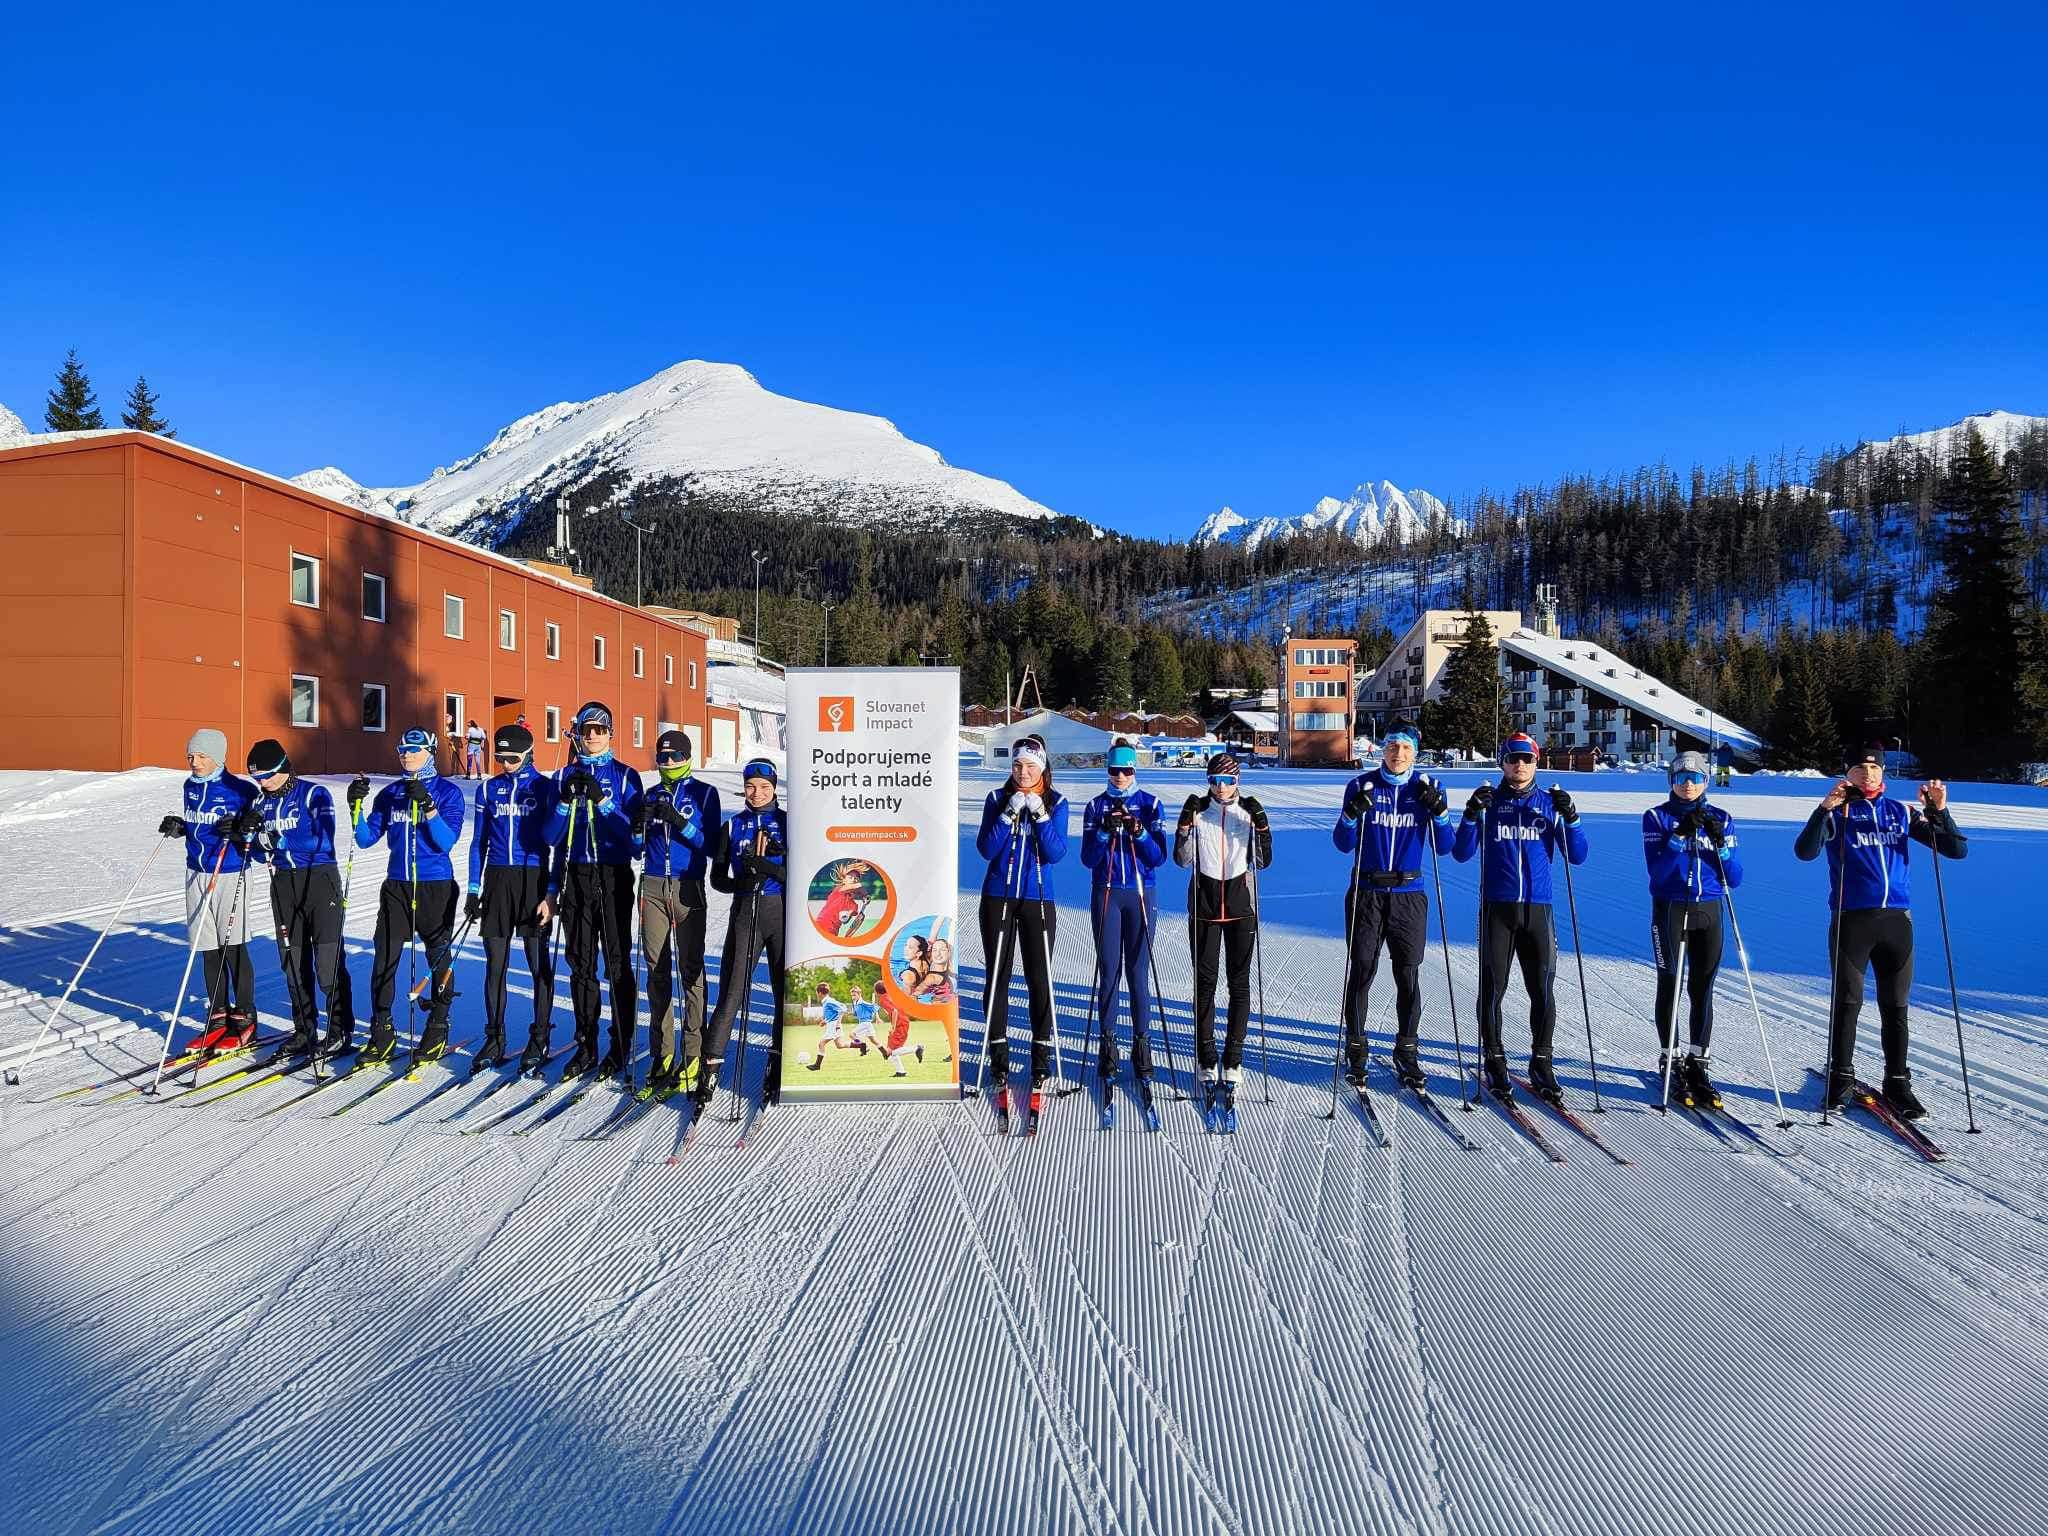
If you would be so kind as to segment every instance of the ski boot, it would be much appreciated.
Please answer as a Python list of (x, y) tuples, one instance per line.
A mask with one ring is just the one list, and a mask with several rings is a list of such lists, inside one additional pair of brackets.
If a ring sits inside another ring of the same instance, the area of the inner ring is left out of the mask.
[(1227, 1077), (1220, 1086), (1217, 1111), (1218, 1129), (1221, 1134), (1235, 1134), (1238, 1128), (1238, 1116), (1235, 1104), (1236, 1081)]
[(1099, 1128), (1106, 1131), (1114, 1129), (1116, 1121), (1115, 1090), (1113, 1076), (1104, 1072), (1101, 1085), (1102, 1099), (1099, 1118)]
[(1042, 1112), (1044, 1100), (1042, 1085), (1035, 1083), (1028, 1096), (1025, 1112), (1023, 1135), (1027, 1137), (1035, 1136), (1038, 1129), (1039, 1118)]
[(293, 1033), (279, 1045), (264, 1065), (280, 1065), (310, 1057), (319, 1049), (321, 1043), (316, 1027), (310, 1023), (295, 1023)]
[(762, 1085), (762, 1102), (764, 1108), (779, 1104), (781, 1071), (781, 1057), (779, 1052), (771, 1052)]
[(501, 1032), (488, 1032), (482, 1044), (473, 1056), (468, 1076), (473, 1077), (481, 1072), (495, 1068), (503, 1064), (507, 1055), (505, 1042)]
[(1157, 1132), (1160, 1128), (1160, 1118), (1153, 1099), (1152, 1084), (1149, 1075), (1140, 1075), (1136, 1081), (1136, 1091), (1141, 1114), (1148, 1132)]
[(1425, 1090), (1427, 1079), (1420, 1065), (1415, 1045), (1411, 1042), (1397, 1042), (1392, 1054), (1392, 1065), (1396, 1077), (1402, 1086), (1419, 1091)]
[(1217, 1077), (1204, 1077), (1201, 1085), (1202, 1099), (1202, 1112), (1206, 1130), (1212, 1134), (1220, 1133), (1218, 1106), (1221, 1084)]
[(444, 1018), (430, 1018), (412, 1054), (412, 1060), (415, 1065), (436, 1061), (446, 1054), (448, 1046), (448, 1021)]
[(331, 1028), (321, 1040), (316, 1053), (316, 1060), (326, 1062), (349, 1053), (353, 1046), (353, 1031), (352, 1026), (338, 1029)]
[(1514, 1095), (1513, 1084), (1504, 1055), (1488, 1055), (1484, 1060), (1482, 1068), (1482, 1081), (1487, 1092), (1502, 1102), (1512, 1101)]
[(1006, 1136), (1010, 1133), (1010, 1092), (1006, 1084), (997, 1089), (991, 1100), (991, 1105), (999, 1134)]
[(240, 1008), (231, 1008), (228, 1012), (226, 1024), (227, 1039), (223, 1049), (240, 1049), (246, 1047), (253, 1041), (258, 1026), (253, 1011)]
[(1857, 1084), (1853, 1075), (1837, 1074), (1828, 1080), (1823, 1102), (1824, 1111), (1831, 1112), (1846, 1110), (1855, 1100)]
[(519, 1058), (518, 1067), (520, 1075), (530, 1078), (537, 1078), (541, 1076), (549, 1056), (549, 1041), (544, 1038), (531, 1035)]
[(1682, 1065), (1689, 1104), (1704, 1109), (1718, 1109), (1722, 1107), (1722, 1098), (1707, 1072), (1707, 1058), (1703, 1055), (1688, 1055)]
[(206, 1027), (189, 1047), (190, 1052), (213, 1054), (228, 1048), (230, 1042), (229, 1015), (226, 1010), (215, 1010), (209, 1013)]
[(1882, 1086), (1882, 1096), (1886, 1103), (1902, 1118), (1909, 1121), (1923, 1118), (1928, 1111), (1914, 1093), (1910, 1072), (1887, 1073)]
[(637, 1099), (643, 1102), (654, 1099), (666, 1100), (681, 1087), (682, 1076), (672, 1056), (665, 1056), (650, 1066), (647, 1079), (636, 1095)]
[(564, 1079), (589, 1075), (598, 1065), (597, 1051), (594, 1044), (580, 1043), (571, 1056), (563, 1074)]
[(1555, 1075), (1551, 1058), (1547, 1055), (1532, 1055), (1529, 1066), (1529, 1076), (1530, 1084), (1537, 1096), (1554, 1105), (1561, 1105), (1563, 1097), (1561, 1087)]
[(377, 1064), (391, 1061), (395, 1054), (396, 1042), (393, 1024), (387, 1017), (372, 1020), (370, 1039), (359, 1054), (359, 1064)]

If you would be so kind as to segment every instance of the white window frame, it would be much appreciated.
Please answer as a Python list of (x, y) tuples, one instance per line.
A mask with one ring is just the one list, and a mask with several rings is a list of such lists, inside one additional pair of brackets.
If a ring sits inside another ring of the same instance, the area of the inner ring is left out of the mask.
[(499, 609), (499, 631), (498, 640), (500, 649), (515, 652), (518, 648), (517, 634), (518, 626), (518, 615), (513, 609)]
[(632, 676), (637, 680), (645, 677), (645, 656), (644, 647), (635, 644), (632, 648)]
[(559, 742), (561, 723), (559, 706), (544, 706), (544, 740), (551, 743)]
[(698, 665), (695, 660), (691, 660), (688, 665), (688, 672), (689, 680), (688, 687), (694, 691), (698, 686)]
[[(289, 724), (296, 729), (319, 729), (319, 680), (317, 676), (306, 674), (292, 674), (290, 678), (290, 693), (288, 703)], [(311, 718), (307, 720), (297, 718), (298, 685), (303, 682), (310, 684), (312, 692)]]
[(663, 685), (673, 686), (674, 682), (674, 657), (672, 653), (664, 653), (663, 658), (664, 665), (663, 674)]
[(544, 621), (545, 655), (548, 660), (559, 660), (561, 653), (561, 632), (559, 624), (553, 621)]
[(373, 733), (387, 733), (389, 724), (388, 686), (380, 683), (367, 683), (362, 686), (363, 703), (367, 704), (369, 697), (374, 694), (378, 701), (378, 717), (380, 723), (374, 726), (365, 724), (361, 727), (363, 731)]
[(593, 655), (593, 670), (604, 670), (606, 666), (606, 637), (602, 634), (596, 634), (592, 636), (594, 644)]
[(633, 717), (632, 744), (636, 749), (644, 746), (644, 717), (637, 715)]
[[(288, 595), (292, 605), (318, 610), (321, 605), (321, 560), (315, 556), (291, 549), (288, 554)], [(310, 600), (301, 600), (295, 593), (295, 580), (301, 561), (310, 570), (312, 596)]]
[[(448, 743), (454, 762), (460, 767), (463, 750), (463, 734), (466, 728), (466, 697), (459, 693), (444, 691), (443, 702), (444, 722), (453, 720), (448, 735)], [(451, 711), (448, 706), (452, 700), (454, 707)]]
[[(387, 623), (389, 607), (388, 598), (388, 579), (380, 573), (364, 571), (360, 574), (363, 586), (362, 603), (362, 617), (368, 622)], [(372, 614), (369, 610), (368, 600), (371, 582), (376, 586), (378, 613)]]
[[(443, 616), (443, 630), (445, 638), (466, 639), (466, 601), (462, 596), (444, 591)], [(453, 628), (449, 627), (452, 616)]]

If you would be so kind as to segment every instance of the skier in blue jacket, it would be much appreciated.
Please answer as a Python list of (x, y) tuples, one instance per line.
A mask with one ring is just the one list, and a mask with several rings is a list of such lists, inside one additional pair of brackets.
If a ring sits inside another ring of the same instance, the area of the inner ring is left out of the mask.
[(336, 858), (336, 810), (328, 787), (297, 776), (282, 744), (269, 738), (253, 745), (247, 757), (248, 773), (261, 793), (254, 807), (262, 819), (253, 855), (271, 865), (270, 891), (280, 961), (292, 1006), (293, 1032), (277, 1053), (283, 1060), (312, 1054), (318, 1044), (318, 1003), (326, 999), (329, 1034), (345, 1037), (353, 1033), (352, 997), (344, 949), (346, 899)]
[(645, 850), (639, 898), (641, 944), (647, 967), (647, 1001), (650, 1035), (649, 1096), (666, 1097), (680, 1087), (691, 1052), (678, 1050), (674, 993), (679, 987), (683, 1001), (683, 1041), (700, 1042), (705, 1012), (706, 876), (723, 813), (717, 788), (694, 774), (692, 743), (680, 729), (661, 732), (654, 749), (659, 784), (643, 798), (638, 823)]
[(1129, 990), (1132, 1027), (1131, 1061), (1136, 1091), (1149, 1125), (1154, 1117), (1151, 1081), (1153, 1066), (1148, 1032), (1152, 1001), (1149, 979), (1151, 943), (1156, 923), (1155, 871), (1166, 861), (1169, 852), (1158, 798), (1136, 786), (1138, 751), (1132, 742), (1118, 738), (1107, 755), (1108, 788), (1085, 804), (1080, 858), (1091, 873), (1091, 919), (1098, 957), (1095, 1004), (1098, 1029), (1098, 1064), (1105, 1116), (1112, 1115), (1117, 1056), (1114, 1028), (1120, 977)]
[[(359, 774), (347, 789), (358, 847), (366, 849), (383, 840), (389, 849), (387, 871), (380, 893), (373, 962), (371, 1037), (357, 1059), (361, 1064), (388, 1061), (394, 1056), (396, 1039), (391, 1013), (399, 964), (415, 935), (425, 943), (430, 970), (429, 1017), (413, 1053), (414, 1061), (434, 1060), (446, 1051), (449, 1007), (454, 995), (450, 948), (457, 908), (458, 887), (450, 856), (459, 840), (464, 818), (464, 796), (455, 783), (437, 774), (434, 733), (421, 727), (404, 731), (397, 748), (401, 776), (386, 784), (362, 811), (370, 790), (367, 777)], [(350, 1037), (331, 1035), (321, 1046), (322, 1057), (338, 1056), (350, 1048)]]
[(1884, 796), (1885, 768), (1883, 748), (1874, 744), (1860, 751), (1808, 820), (1794, 841), (1795, 856), (1809, 862), (1826, 849), (1829, 867), (1833, 985), (1827, 1102), (1830, 1109), (1845, 1105), (1855, 1085), (1854, 1056), (1857, 1022), (1863, 1004), (1866, 969), (1875, 969), (1885, 1067), (1882, 1095), (1903, 1117), (1918, 1118), (1926, 1112), (1914, 1092), (1907, 1058), (1914, 943), (1910, 906), (1910, 844), (1918, 841), (1943, 858), (1966, 858), (1969, 845), (1947, 808), (1948, 788), (1938, 779), (1922, 784), (1917, 807)]
[(1043, 1084), (1052, 1076), (1054, 1016), (1050, 962), (1056, 939), (1057, 909), (1048, 870), (1068, 852), (1068, 804), (1054, 787), (1048, 752), (1041, 738), (1026, 735), (1013, 744), (1011, 774), (985, 800), (975, 847), (987, 863), (981, 887), (979, 926), (989, 976), (984, 1008), (987, 1063), (998, 1085), (991, 1104), (999, 1118), (1008, 1118), (1008, 996), (1011, 971), (1020, 951), (1027, 985), (1032, 1036), (1029, 1114), (1034, 1118), (1043, 1107)]
[(1652, 902), (1652, 944), (1657, 975), (1655, 1020), (1660, 1044), (1659, 1077), (1666, 1075), (1665, 1056), (1675, 1048), (1679, 947), (1683, 944), (1690, 1002), (1690, 1041), (1683, 1058), (1669, 1067), (1680, 1102), (1715, 1104), (1720, 1101), (1708, 1068), (1713, 1024), (1713, 990), (1723, 952), (1723, 891), (1739, 888), (1743, 875), (1732, 814), (1707, 802), (1708, 758), (1697, 750), (1676, 754), (1668, 770), (1669, 797), (1642, 815), (1644, 850)]
[(776, 1103), (781, 1083), (781, 1029), (785, 988), (784, 922), (788, 828), (785, 813), (776, 803), (777, 773), (771, 761), (757, 757), (743, 767), (743, 807), (718, 830), (708, 872), (714, 888), (731, 896), (717, 1000), (701, 1043), (686, 1033), (684, 1055), (700, 1059), (693, 1092), (700, 1110), (714, 1094), (735, 1018), (751, 991), (756, 964), (766, 955), (773, 1006), (768, 1023), (769, 1052), (763, 1079), (763, 1103)]
[(224, 771), (228, 738), (216, 728), (201, 728), (189, 738), (187, 754), (189, 776), (182, 789), (182, 814), (165, 815), (157, 829), (164, 837), (184, 840), (186, 853), (185, 900), (188, 928), (199, 948), (208, 999), (207, 1022), (191, 1050), (216, 1051), (246, 1046), (255, 1035), (254, 971), (247, 952), (249, 917), (246, 889), (250, 846), (259, 828), (254, 784)]
[(1483, 1080), (1488, 1091), (1503, 1100), (1513, 1097), (1503, 1038), (1502, 1007), (1511, 961), (1519, 964), (1530, 1002), (1531, 1053), (1528, 1076), (1537, 1094), (1554, 1102), (1562, 1098), (1551, 1060), (1556, 1017), (1554, 983), (1557, 949), (1553, 910), (1552, 864), (1560, 849), (1574, 866), (1584, 864), (1589, 847), (1573, 798), (1561, 785), (1540, 792), (1535, 784), (1539, 749), (1531, 736), (1517, 731), (1502, 744), (1500, 785), (1480, 784), (1468, 800), (1452, 851), (1459, 863), (1481, 854), (1478, 1005)]
[(1405, 721), (1391, 726), (1382, 737), (1382, 763), (1350, 780), (1331, 837), (1336, 850), (1353, 856), (1357, 879), (1346, 894), (1346, 921), (1349, 938), (1349, 991), (1342, 1004), (1348, 1074), (1355, 1087), (1364, 1085), (1369, 1049), (1366, 1011), (1383, 944), (1391, 957), (1396, 993), (1396, 1030), (1392, 1055), (1395, 1074), (1403, 1084), (1419, 1089), (1427, 1086), (1417, 1053), (1421, 1005), (1420, 970), (1426, 954), (1428, 901), (1421, 879), (1421, 867), (1432, 846), (1438, 856), (1452, 851), (1454, 838), (1447, 797), (1440, 783), (1414, 771), (1420, 732)]
[[(578, 711), (573, 726), (580, 750), (576, 760), (561, 775), (557, 838), (568, 834), (562, 900), (577, 1045), (564, 1073), (568, 1078), (596, 1072), (607, 1078), (628, 1079), (637, 1025), (637, 990), (633, 952), (634, 888), (633, 860), (640, 847), (634, 828), (642, 822), (643, 791), (639, 774), (613, 757), (613, 717), (608, 707), (593, 700)], [(597, 973), (601, 948), (611, 1003), (611, 1044), (601, 1060), (597, 1049), (602, 998)], [(571, 805), (578, 821), (573, 830), (567, 826)]]
[(538, 1071), (547, 1059), (554, 997), (553, 918), (559, 903), (562, 851), (552, 839), (559, 805), (556, 783), (533, 766), (533, 739), (529, 728), (512, 723), (494, 732), (491, 749), (500, 772), (479, 782), (474, 799), (475, 820), (470, 850), (464, 917), (478, 927), (486, 958), (484, 1007), (487, 1033), (472, 1062), (472, 1072), (490, 1069), (506, 1059), (505, 1016), (510, 949), (514, 936), (521, 940), (533, 987), (533, 1015), (519, 1065), (523, 1071)]

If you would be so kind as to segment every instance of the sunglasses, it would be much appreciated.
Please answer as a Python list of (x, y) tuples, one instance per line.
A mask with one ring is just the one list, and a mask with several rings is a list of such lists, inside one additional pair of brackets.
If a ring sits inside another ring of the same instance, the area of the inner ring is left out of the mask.
[(1534, 764), (1537, 760), (1535, 754), (1521, 753), (1511, 753), (1506, 755), (1504, 762), (1512, 764)]
[(1706, 776), (1699, 772), (1687, 770), (1674, 774), (1672, 782), (1677, 785), (1692, 785), (1703, 786), (1706, 782)]
[(1135, 767), (1113, 766), (1108, 769), (1110, 777), (1130, 777), (1135, 776)]
[(655, 760), (658, 765), (671, 765), (689, 761), (688, 757), (682, 754), (674, 752), (656, 753)]
[(1239, 778), (1235, 775), (1209, 775), (1209, 782), (1214, 785), (1227, 787), (1236, 785)]
[(498, 753), (495, 760), (502, 766), (515, 767), (525, 762), (525, 754), (517, 753)]

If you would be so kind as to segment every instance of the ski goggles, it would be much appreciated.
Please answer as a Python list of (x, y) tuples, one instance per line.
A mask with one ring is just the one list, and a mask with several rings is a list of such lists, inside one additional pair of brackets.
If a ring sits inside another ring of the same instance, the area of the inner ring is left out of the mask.
[(1211, 774), (1208, 781), (1213, 785), (1221, 787), (1231, 787), (1236, 785), (1238, 781), (1238, 776), (1234, 774)]
[(1675, 785), (1703, 786), (1708, 782), (1705, 774), (1691, 770), (1683, 770), (1672, 775), (1671, 782)]
[(1136, 770), (1134, 766), (1110, 765), (1107, 770), (1109, 777), (1116, 778), (1123, 778), (1134, 777)]
[(654, 760), (657, 766), (672, 766), (692, 761), (689, 754), (673, 749), (656, 752)]
[(1504, 756), (1504, 762), (1512, 764), (1523, 763), (1534, 765), (1537, 761), (1536, 754), (1525, 752), (1510, 752)]
[(430, 733), (415, 729), (404, 733), (396, 745), (397, 752), (402, 755), (415, 752), (430, 753), (434, 750), (434, 740)]
[(521, 765), (526, 761), (528, 754), (519, 752), (501, 751), (495, 755), (496, 763), (509, 768), (515, 768)]

